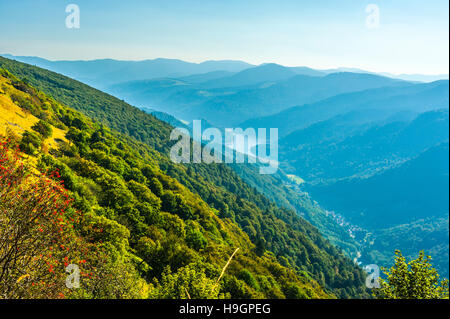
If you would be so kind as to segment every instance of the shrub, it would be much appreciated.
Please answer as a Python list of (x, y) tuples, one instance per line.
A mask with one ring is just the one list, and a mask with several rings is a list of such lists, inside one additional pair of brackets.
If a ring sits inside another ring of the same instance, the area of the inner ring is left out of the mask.
[(188, 227), (186, 231), (186, 242), (188, 246), (198, 251), (198, 250), (203, 249), (207, 246), (207, 240), (200, 231), (192, 227)]
[(37, 132), (45, 139), (50, 137), (51, 136), (52, 136), (53, 131), (51, 125), (47, 122), (43, 120), (39, 120), (36, 124), (32, 126), (32, 129)]
[(0, 296), (7, 298), (59, 298), (67, 294), (67, 289), (64, 285), (66, 275), (65, 268), (71, 262), (85, 259), (79, 252), (78, 240), (68, 219), (79, 220), (79, 214), (70, 209), (71, 201), (65, 189), (58, 183), (52, 182), (49, 177), (43, 175), (35, 176), (29, 173), (26, 167), (20, 162), (18, 153), (10, 154), (5, 142), (0, 144), (0, 236), (2, 243), (0, 250)]
[(27, 154), (32, 155), (36, 154), (36, 153), (42, 145), (42, 141), (40, 137), (36, 134), (28, 131), (26, 131), (23, 135), (19, 146), (21, 150)]
[(432, 266), (430, 256), (425, 256), (424, 252), (420, 251), (418, 258), (407, 263), (405, 258), (399, 250), (395, 250), (395, 262), (389, 271), (384, 269), (387, 280), (379, 279), (380, 288), (374, 290), (373, 295), (379, 299), (448, 299), (449, 295), (448, 280), (439, 281), (439, 276), (436, 270)]

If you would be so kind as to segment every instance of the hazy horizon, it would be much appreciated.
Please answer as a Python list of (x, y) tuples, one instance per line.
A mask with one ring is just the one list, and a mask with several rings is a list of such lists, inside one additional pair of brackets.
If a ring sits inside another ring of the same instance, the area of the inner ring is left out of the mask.
[[(73, 1), (80, 8), (80, 28), (68, 29), (65, 23), (68, 14), (65, 10), (69, 2), (56, 3), (50, 0), (25, 0), (18, 2), (0, 0), (0, 30), (2, 38), (0, 51), (18, 56), (37, 56), (52, 60), (79, 60), (110, 59), (135, 61), (160, 58), (176, 59), (196, 63), (213, 60), (239, 60), (255, 65), (266, 63), (275, 63), (287, 66), (305, 66), (319, 70), (338, 68), (356, 68), (378, 73), (435, 75), (448, 74), (449, 37), (448, 20), (448, 1), (439, 0), (431, 2), (398, 0), (394, 2), (351, 1), (347, 0), (341, 1), (338, 6), (330, 0), (325, 0), (308, 3), (290, 0), (278, 1), (197, 1), (189, 2), (178, 0), (167, 3), (159, 1), (133, 1), (125, 3), (100, 0), (95, 2), (83, 0)], [(378, 19), (375, 26), (367, 24), (372, 13), (370, 5), (375, 5), (378, 11)]]
[(196, 64), (200, 64), (210, 62), (231, 62), (244, 63), (249, 65), (249, 67), (256, 67), (268, 64), (276, 64), (285, 67), (307, 67), (317, 71), (344, 70), (341, 72), (351, 72), (351, 68), (357, 71), (362, 71), (379, 74), (380, 75), (391, 75), (400, 76), (407, 75), (412, 76), (416, 75), (449, 77), (449, 73), (435, 73), (431, 74), (423, 73), (395, 73), (388, 71), (376, 71), (363, 68), (357, 68), (346, 66), (338, 66), (325, 69), (316, 68), (306, 65), (295, 65), (291, 66), (285, 65), (275, 62), (265, 62), (258, 64), (253, 64), (244, 60), (226, 59), (219, 60), (219, 59), (214, 60), (214, 59), (195, 61), (191, 61), (180, 58), (172, 58), (162, 57), (138, 59), (117, 59), (109, 57), (90, 59), (51, 59), (46, 57), (31, 55), (25, 55), (6, 53), (0, 52), (0, 56), (4, 56), (28, 58), (34, 58), (43, 59), (52, 62), (81, 62), (98, 61), (107, 60), (125, 62), (140, 62), (158, 60), (168, 60), (179, 61)]

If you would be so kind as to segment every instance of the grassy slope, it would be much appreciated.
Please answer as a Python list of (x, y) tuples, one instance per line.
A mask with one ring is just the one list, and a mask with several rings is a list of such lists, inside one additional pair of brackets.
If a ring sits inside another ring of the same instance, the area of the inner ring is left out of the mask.
[[(25, 111), (12, 100), (10, 95), (6, 95), (2, 88), (2, 87), (7, 85), (7, 79), (3, 77), (0, 77), (0, 134), (5, 135), (8, 129), (16, 134), (22, 135), (24, 131), (31, 130), (31, 127), (40, 120), (30, 113)], [(56, 147), (58, 140), (67, 141), (65, 137), (65, 131), (55, 127), (54, 126), (51, 138), (50, 138), (45, 141), (47, 148)], [(26, 96), (26, 93), (20, 91), (10, 85), (7, 87), (14, 95)]]

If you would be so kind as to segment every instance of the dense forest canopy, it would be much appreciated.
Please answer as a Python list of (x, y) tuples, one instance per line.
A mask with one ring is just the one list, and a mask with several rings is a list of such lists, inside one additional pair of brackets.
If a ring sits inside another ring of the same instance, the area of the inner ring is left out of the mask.
[[(11, 131), (8, 136), (27, 153), (26, 160), (42, 173), (57, 170), (74, 201), (73, 208), (87, 214), (99, 222), (107, 225), (90, 240), (116, 245), (117, 257), (129, 270), (130, 277), (136, 276), (145, 281), (147, 292), (144, 297), (174, 298), (187, 296), (187, 291), (191, 297), (276, 298), (367, 297), (363, 271), (320, 235), (316, 228), (289, 210), (280, 208), (247, 184), (229, 167), (223, 164), (204, 164), (186, 165), (174, 164), (168, 157), (170, 126), (143, 112), (117, 99), (66, 77), (28, 65), (0, 58), (1, 78), (0, 96), (40, 120), (20, 135)], [(57, 139), (57, 146), (48, 147), (46, 142), (52, 132), (65, 131), (65, 139)], [(216, 281), (223, 267), (236, 248), (240, 248), (220, 281)]]

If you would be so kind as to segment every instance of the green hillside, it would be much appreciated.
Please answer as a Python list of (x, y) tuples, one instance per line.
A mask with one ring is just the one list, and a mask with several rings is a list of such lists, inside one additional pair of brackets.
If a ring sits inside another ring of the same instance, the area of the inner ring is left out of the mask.
[[(145, 143), (154, 149), (165, 154), (169, 154), (170, 146), (169, 136), (171, 130), (171, 126), (144, 112), (114, 97), (72, 79), (43, 69), (0, 57), (0, 66), (10, 70), (19, 77), (27, 79), (33, 85), (65, 104), (106, 125)], [(300, 198), (297, 193), (285, 187), (282, 178), (271, 176), (262, 176), (250, 165), (234, 165), (234, 169), (244, 180), (279, 206), (293, 210), (302, 215), (315, 226), (319, 228), (321, 233), (334, 243), (345, 249), (347, 253), (354, 253), (356, 249), (354, 241), (348, 234), (329, 218), (318, 208), (311, 209), (312, 204), (310, 200), (304, 196)], [(218, 165), (209, 165), (205, 167), (201, 169), (213, 170), (208, 178), (213, 183), (223, 186), (230, 192), (235, 192), (234, 188), (227, 184), (222, 185), (221, 178), (216, 178)], [(221, 165), (220, 168), (226, 170), (226, 176), (237, 178), (235, 174), (227, 167)], [(185, 183), (192, 191), (196, 192), (195, 184)], [(214, 205), (214, 201), (208, 196), (204, 199), (210, 204)], [(199, 168), (199, 165), (193, 165), (193, 169)], [(200, 191), (204, 192), (204, 187), (200, 186)], [(290, 217), (284, 221), (290, 221)]]
[[(117, 222), (130, 231), (128, 252), (141, 260), (136, 266), (141, 277), (154, 284), (153, 297), (186, 297), (186, 292), (178, 286), (181, 279), (188, 273), (194, 280), (187, 283), (190, 291), (205, 291), (192, 285), (213, 282), (236, 247), (240, 249), (227, 270), (220, 284), (220, 296), (237, 298), (292, 297), (325, 297), (333, 294), (339, 297), (366, 297), (363, 272), (320, 235), (317, 229), (291, 211), (279, 208), (244, 182), (227, 165), (180, 165), (172, 163), (168, 158), (170, 126), (143, 112), (106, 94), (63, 76), (24, 64), (0, 58), (0, 66), (12, 72), (25, 81), (19, 81), (7, 72), (2, 72), (12, 83), (1, 89), (7, 93), (11, 86), (28, 93), (30, 98), (15, 101), (37, 117), (67, 131), (66, 137), (69, 141), (43, 155), (38, 146), (30, 151), (39, 158), (37, 167), (42, 170), (59, 168), (69, 190), (73, 193), (78, 208)], [(58, 102), (29, 87), (27, 83), (54, 97)], [(92, 118), (88, 118), (62, 105), (69, 106)], [(193, 297), (213, 297), (201, 295)]]

